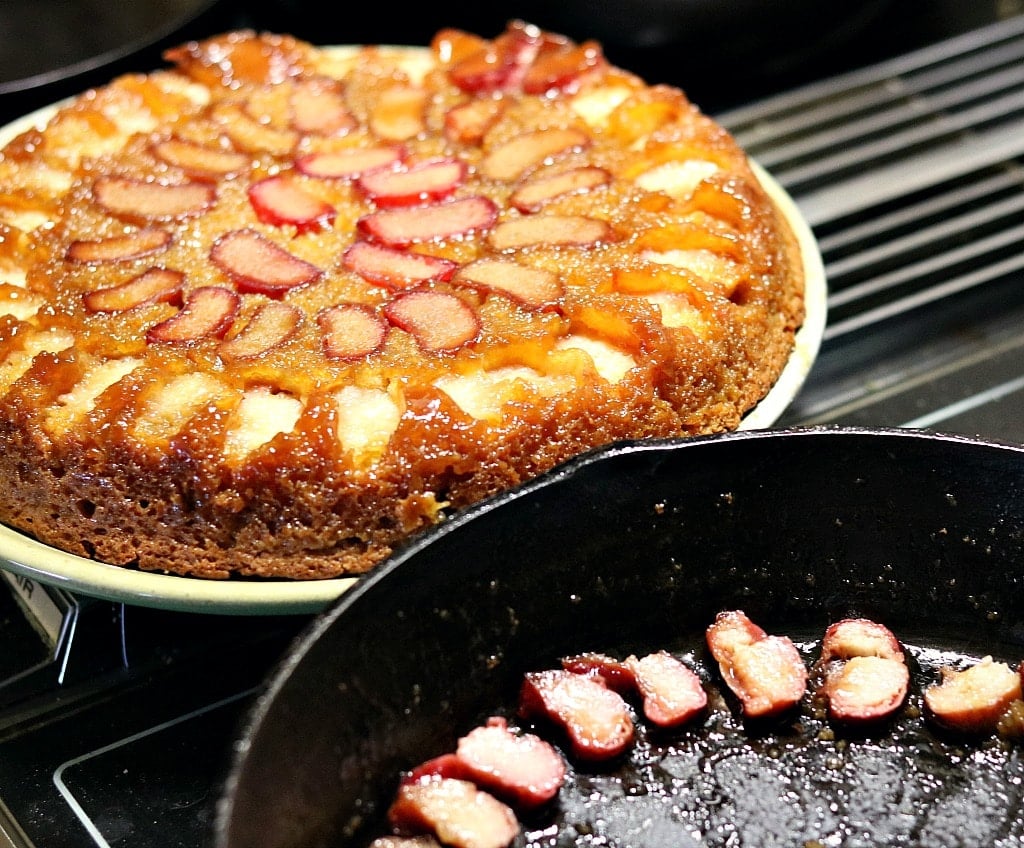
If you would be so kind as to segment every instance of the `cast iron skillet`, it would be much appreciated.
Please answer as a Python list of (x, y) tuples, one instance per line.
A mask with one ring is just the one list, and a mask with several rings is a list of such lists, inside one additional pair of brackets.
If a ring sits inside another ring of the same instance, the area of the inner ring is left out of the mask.
[(806, 650), (809, 664), (824, 627), (841, 616), (864, 615), (888, 625), (905, 644), (914, 684), (905, 709), (893, 721), (861, 733), (833, 727), (810, 707), (775, 725), (746, 726), (728, 697), (715, 699), (705, 724), (668, 736), (644, 733), (628, 759), (600, 771), (573, 765), (558, 802), (526, 822), (518, 845), (683, 848), (690, 846), (1018, 845), (1023, 833), (1024, 758), (1020, 746), (992, 736), (965, 740), (938, 732), (919, 713), (922, 688), (937, 678), (937, 665), (988, 654), (1015, 665), (1024, 655), (1024, 448), (909, 431), (809, 430), (749, 432), (685, 440), (618, 444), (586, 455), (512, 492), (472, 508), (412, 544), (316, 620), (273, 676), (249, 718), (217, 816), (218, 848), (361, 845), (383, 829), (382, 817), (402, 770), (450, 750), (460, 736), (492, 713), (511, 714), (523, 672), (553, 667), (563, 655), (590, 650), (618, 654), (668, 648), (699, 664), (713, 692), (719, 685), (703, 647), (702, 632), (719, 610), (741, 608), (769, 632), (790, 635)]

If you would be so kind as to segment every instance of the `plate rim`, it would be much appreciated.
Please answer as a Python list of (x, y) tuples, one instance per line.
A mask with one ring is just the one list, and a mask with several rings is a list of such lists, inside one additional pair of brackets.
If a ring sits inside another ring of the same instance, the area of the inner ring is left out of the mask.
[[(358, 576), (309, 580), (231, 578), (218, 580), (142, 571), (81, 557), (45, 544), (20, 531), (0, 523), (0, 569), (52, 587), (98, 599), (175, 611), (233, 615), (300, 615), (321, 613), (362, 578)], [(745, 431), (769, 428), (787, 408), (804, 383), (816, 359), (824, 332), (827, 314), (827, 285), (823, 262), (816, 239), (794, 200), (769, 172), (752, 159), (748, 158), (757, 179), (792, 229), (800, 247), (804, 269), (805, 320), (795, 333), (793, 349), (782, 371), (767, 394), (744, 416), (737, 429)], [(74, 95), (42, 107), (0, 127), (0, 146), (27, 130), (42, 126), (62, 105), (74, 99)], [(362, 45), (334, 45), (323, 47), (340, 59), (350, 58)], [(427, 47), (374, 44), (374, 48), (421, 55)]]

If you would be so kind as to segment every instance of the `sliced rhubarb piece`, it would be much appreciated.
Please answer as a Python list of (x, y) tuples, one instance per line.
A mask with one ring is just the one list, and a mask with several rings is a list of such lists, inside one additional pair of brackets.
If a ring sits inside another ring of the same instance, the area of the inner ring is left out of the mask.
[(489, 42), (484, 41), (474, 46), (464, 42), (454, 57), (448, 72), (449, 78), (456, 86), (467, 92), (482, 93), (519, 90), (522, 77), (544, 42), (549, 36), (534, 26), (514, 20), (501, 35)]
[(524, 213), (536, 212), (546, 204), (561, 197), (585, 193), (595, 188), (609, 184), (611, 180), (611, 174), (603, 168), (592, 166), (584, 166), (550, 175), (545, 174), (523, 183), (512, 195), (510, 201), (512, 206)]
[(447, 281), (453, 276), (458, 267), (457, 263), (447, 259), (395, 249), (369, 242), (357, 241), (343, 253), (342, 263), (345, 268), (358, 274), (368, 282), (394, 290), (399, 290), (430, 281)]
[(323, 136), (333, 136), (343, 134), (355, 126), (356, 122), (346, 104), (342, 88), (335, 80), (327, 78), (297, 80), (290, 96), (291, 122), (294, 129), (301, 133)]
[(822, 692), (828, 701), (829, 714), (834, 719), (844, 722), (872, 722), (888, 717), (900, 707), (906, 698), (909, 682), (909, 670), (904, 662), (880, 656), (854, 656), (847, 660), (832, 663), (827, 667)]
[(199, 214), (212, 205), (216, 195), (213, 187), (205, 183), (164, 183), (117, 177), (99, 177), (93, 185), (93, 195), (97, 202), (113, 215), (130, 220), (176, 220)]
[(545, 717), (560, 726), (567, 734), (573, 756), (590, 761), (605, 760), (622, 754), (632, 743), (635, 731), (628, 707), (622, 696), (606, 686), (599, 676), (578, 674), (562, 669), (526, 673), (520, 693), (519, 705), (520, 713), (524, 718)]
[(542, 45), (535, 58), (525, 70), (520, 84), (523, 92), (527, 94), (539, 95), (554, 91), (573, 91), (586, 75), (605, 65), (604, 55), (599, 44), (592, 41), (576, 44), (565, 42), (561, 43), (549, 40)]
[(990, 655), (980, 661), (964, 669), (944, 668), (940, 670), (941, 681), (926, 688), (924, 696), (925, 704), (931, 715), (937, 722), (950, 729), (965, 733), (988, 733), (994, 730), (1013, 702), (1022, 698), (1021, 675), (1005, 663), (995, 662)]
[(152, 151), (156, 157), (168, 164), (186, 171), (191, 177), (212, 179), (219, 178), (229, 178), (243, 172), (249, 165), (251, 160), (249, 156), (237, 151), (201, 145), (191, 141), (175, 138), (160, 140), (152, 146)]
[(456, 758), (462, 765), (469, 779), (518, 808), (534, 808), (549, 801), (556, 796), (564, 780), (566, 770), (564, 761), (550, 744), (535, 734), (511, 732), (504, 717), (491, 717), (484, 726), (477, 727), (457, 742)]
[(542, 245), (589, 246), (607, 240), (611, 233), (609, 225), (601, 220), (577, 215), (538, 215), (509, 219), (495, 226), (488, 236), (489, 243), (497, 250), (507, 250)]
[(509, 140), (491, 150), (481, 163), (480, 170), (486, 176), (495, 180), (510, 181), (517, 179), (526, 172), (557, 155), (586, 147), (590, 141), (588, 135), (582, 131), (574, 128), (548, 128), (524, 133)]
[(333, 206), (303, 189), (285, 175), (279, 175), (258, 181), (247, 189), (250, 202), (260, 222), (276, 226), (290, 225), (296, 228), (298, 234), (328, 229), (332, 226), (336, 213)]
[(354, 148), (349, 150), (316, 152), (299, 157), (295, 162), (296, 169), (306, 175), (323, 179), (354, 179), (378, 169), (392, 167), (400, 162), (405, 154), (400, 148), (391, 146), (376, 146), (365, 148)]
[(397, 296), (385, 306), (385, 315), (391, 323), (413, 335), (421, 349), (430, 352), (451, 352), (475, 340), (480, 332), (480, 319), (467, 303), (454, 295), (430, 290), (413, 290)]
[(241, 292), (260, 293), (273, 297), (278, 297), (291, 288), (313, 282), (321, 276), (321, 270), (287, 252), (260, 234), (250, 229), (229, 231), (218, 239), (211, 248), (210, 257), (214, 264), (231, 277)]
[(707, 630), (706, 638), (711, 654), (718, 663), (724, 682), (740, 701), (745, 715), (751, 718), (775, 716), (792, 708), (802, 699), (807, 686), (807, 672), (798, 650), (788, 637), (769, 636), (740, 610), (718, 613), (715, 621)]
[(394, 247), (403, 247), (416, 243), (439, 241), (492, 228), (499, 212), (493, 201), (483, 196), (471, 196), (436, 204), (380, 210), (363, 217), (357, 223), (358, 230), (369, 238)]
[(404, 206), (439, 201), (451, 195), (463, 183), (467, 168), (461, 160), (450, 158), (439, 158), (419, 162), (390, 169), (379, 169), (368, 172), (358, 179), (357, 184), (367, 197), (380, 207)]
[(387, 332), (386, 322), (370, 308), (359, 304), (340, 304), (321, 311), (317, 316), (317, 321), (323, 334), (323, 347), (325, 355), (332, 359), (341, 360), (352, 360), (362, 358), (376, 352), (384, 343)]
[(181, 303), (184, 274), (180, 271), (156, 267), (146, 271), (121, 284), (86, 293), (83, 298), (86, 308), (93, 312), (120, 312), (145, 304), (161, 302)]
[(222, 358), (230, 360), (251, 359), (281, 345), (293, 337), (301, 321), (301, 313), (293, 306), (276, 301), (272, 301), (261, 306), (240, 333), (220, 345), (219, 353)]
[(503, 114), (505, 107), (504, 101), (496, 99), (475, 99), (450, 108), (445, 114), (444, 129), (446, 137), (453, 141), (465, 144), (475, 145), (480, 144), (487, 132)]
[(415, 137), (425, 129), (425, 111), (428, 99), (427, 92), (422, 88), (409, 85), (397, 85), (384, 90), (374, 102), (369, 115), (369, 127), (377, 137), (389, 141), (403, 141)]
[(472, 286), (505, 294), (529, 309), (541, 309), (559, 304), (564, 294), (564, 287), (557, 274), (549, 270), (530, 267), (511, 260), (491, 259), (481, 259), (463, 266), (452, 279)]
[(483, 43), (475, 50), (460, 57), (448, 70), (449, 79), (461, 90), (474, 94), (501, 91), (511, 86), (510, 82), (519, 67), (516, 54), (512, 51), (502, 50), (500, 45)]
[(414, 835), (424, 833), (435, 835), (444, 844), (453, 848), (506, 848), (519, 832), (519, 824), (513, 811), (506, 805), (468, 781), (435, 777), (400, 785), (397, 794), (388, 811), (389, 822), (399, 835)]
[(402, 776), (402, 783), (415, 783), (431, 777), (470, 780), (469, 772), (464, 762), (454, 753), (446, 753), (422, 762)]
[(621, 694), (636, 692), (642, 699), (644, 713), (649, 720), (662, 727), (678, 726), (696, 718), (706, 707), (707, 697), (698, 676), (680, 660), (667, 652), (660, 651), (639, 658), (632, 654), (622, 661), (601, 653), (587, 653), (563, 658), (561, 667), (575, 673), (597, 675), (610, 687)]
[(632, 674), (643, 701), (643, 713), (653, 723), (661, 727), (674, 727), (691, 722), (703, 712), (707, 704), (707, 696), (696, 673), (676, 657), (666, 651), (659, 651), (639, 658), (632, 655), (626, 658), (624, 665)]
[(151, 342), (179, 344), (222, 337), (232, 324), (240, 305), (240, 297), (234, 290), (218, 286), (196, 288), (188, 294), (180, 311), (170, 318), (150, 328), (146, 338)]
[(481, 36), (454, 27), (446, 27), (437, 31), (431, 40), (430, 51), (441, 61), (450, 65), (455, 64), (469, 57), (474, 55), (488, 46), (489, 42)]
[(588, 652), (580, 654), (564, 657), (561, 661), (562, 668), (573, 673), (600, 676), (606, 684), (619, 693), (627, 693), (635, 690), (635, 678), (633, 673), (622, 660), (599, 652)]
[(894, 634), (885, 626), (873, 621), (857, 618), (838, 621), (827, 627), (822, 643), (821, 653), (816, 668), (824, 676), (820, 691), (827, 701), (830, 716), (838, 721), (849, 722), (877, 721), (887, 717), (897, 710), (906, 698), (909, 682), (909, 674), (902, 649)]
[(891, 631), (880, 623), (865, 619), (844, 619), (833, 623), (827, 628), (822, 642), (821, 655), (821, 662), (871, 656), (888, 658), (900, 662), (904, 662), (904, 655), (899, 642)]
[(300, 139), (300, 134), (291, 128), (279, 128), (253, 117), (243, 104), (234, 101), (217, 103), (212, 107), (211, 115), (223, 128), (235, 147), (247, 152), (255, 154), (266, 153), (277, 156), (287, 156), (294, 150)]
[(262, 85), (276, 85), (300, 73), (309, 63), (308, 47), (290, 36), (260, 33), (250, 29), (239, 29), (224, 37), (217, 37), (199, 41), (190, 41), (166, 51), (163, 57), (190, 78), (215, 88), (236, 89), (247, 83)]
[(76, 240), (69, 245), (66, 256), (68, 261), (86, 264), (98, 264), (133, 260), (160, 252), (169, 247), (173, 239), (171, 233), (160, 229), (139, 229), (124, 235), (95, 240)]

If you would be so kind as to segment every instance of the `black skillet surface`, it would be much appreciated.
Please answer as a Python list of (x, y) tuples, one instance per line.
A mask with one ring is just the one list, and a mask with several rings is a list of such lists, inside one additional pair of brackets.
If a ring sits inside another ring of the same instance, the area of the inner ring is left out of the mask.
[(231, 20), (228, 0), (35, 0), (1, 0), (0, 9), (0, 121), (5, 122), (94, 85), (106, 83), (116, 74), (129, 71), (144, 71), (163, 66), (161, 50), (183, 40), (213, 33)]
[[(937, 678), (938, 664), (991, 654), (1015, 665), (1024, 654), (1024, 448), (904, 431), (806, 430), (740, 433), (678, 442), (624, 444), (586, 455), (515, 492), (482, 504), (422, 538), (345, 596), (301, 637), (252, 713), (216, 823), (218, 848), (361, 845), (384, 828), (381, 819), (401, 771), (453, 748), (456, 739), (492, 712), (510, 715), (523, 672), (555, 666), (560, 656), (590, 650), (619, 654), (669, 648), (699, 665), (713, 698), (706, 722), (671, 736), (641, 733), (631, 755), (601, 771), (573, 764), (558, 801), (527, 821), (517, 845), (662, 847), (1019, 845), (1024, 836), (1022, 747), (991, 737), (964, 740), (935, 731), (920, 713), (922, 688)], [(889, 626), (903, 642), (911, 664), (912, 692), (902, 713), (885, 725), (856, 733), (829, 725), (807, 700), (798, 713), (772, 725), (746, 726), (721, 690), (701, 637), (717, 611), (740, 608), (770, 632), (794, 636), (811, 662), (826, 624), (850, 614), (871, 617)]]

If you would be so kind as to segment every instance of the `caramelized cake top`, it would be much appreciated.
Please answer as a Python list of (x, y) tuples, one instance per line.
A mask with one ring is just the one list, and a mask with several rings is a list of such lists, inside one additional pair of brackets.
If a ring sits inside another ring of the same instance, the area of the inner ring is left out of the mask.
[(650, 84), (608, 63), (600, 50), (516, 21), (493, 40), (444, 29), (427, 48), (318, 48), (285, 35), (233, 32), (168, 51), (169, 69), (122, 77), (63, 104), (45, 125), (20, 133), (0, 153), (0, 481), (0, 519), (62, 549), (117, 564), (208, 577), (234, 574), (305, 578), (364, 572), (415, 531), (457, 508), (512, 486), (588, 448), (623, 438), (697, 434), (733, 429), (778, 378), (803, 315), (801, 258), (792, 234), (733, 139), (675, 88)]

